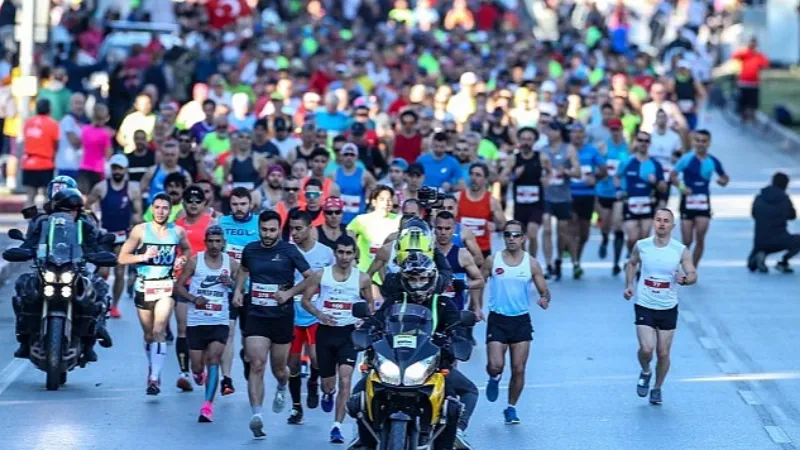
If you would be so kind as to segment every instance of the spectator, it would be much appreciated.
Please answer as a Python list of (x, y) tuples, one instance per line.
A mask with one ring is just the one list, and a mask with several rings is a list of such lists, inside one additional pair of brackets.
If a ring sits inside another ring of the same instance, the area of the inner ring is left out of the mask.
[(113, 131), (107, 127), (109, 112), (107, 106), (97, 103), (94, 107), (91, 124), (82, 128), (81, 138), (83, 149), (78, 178), (79, 189), (83, 192), (90, 192), (93, 186), (104, 179), (105, 171), (104, 162), (113, 155)]
[(776, 266), (777, 270), (783, 273), (793, 273), (793, 269), (789, 265), (789, 260), (800, 252), (800, 234), (790, 234), (787, 227), (788, 222), (797, 218), (796, 211), (789, 196), (786, 192), (789, 184), (789, 178), (786, 174), (779, 172), (773, 176), (771, 185), (762, 189), (753, 202), (752, 211), (752, 216), (755, 221), (754, 245), (748, 260), (748, 267), (751, 271), (768, 272), (765, 260), (767, 255), (783, 251), (786, 252)]
[(135, 148), (132, 137), (134, 132), (141, 130), (147, 134), (148, 139), (152, 138), (156, 120), (156, 115), (152, 113), (153, 107), (153, 99), (149, 96), (143, 93), (135, 97), (134, 110), (123, 119), (116, 137), (118, 144), (124, 149), (125, 153), (131, 153)]
[(51, 106), (51, 117), (59, 122), (70, 109), (70, 99), (72, 92), (66, 88), (65, 83), (67, 80), (66, 71), (62, 68), (55, 68), (51, 73), (49, 68), (43, 68), (39, 76), (44, 80), (43, 85), (38, 94), (38, 99), (47, 99)]
[(55, 161), (56, 174), (69, 176), (75, 179), (78, 179), (78, 171), (83, 153), (83, 143), (81, 139), (81, 130), (83, 126), (88, 124), (89, 120), (85, 115), (85, 98), (83, 94), (79, 93), (75, 93), (71, 95), (70, 104), (70, 111), (59, 121), (60, 129), (59, 146)]
[(45, 189), (54, 176), (54, 161), (59, 139), (59, 124), (51, 116), (50, 102), (46, 99), (39, 99), (36, 105), (35, 115), (26, 120), (23, 128), (24, 144), (24, 151), (22, 159), (22, 184), (26, 189), (26, 206), (34, 205), (35, 199), (40, 190)]
[(757, 111), (760, 105), (760, 71), (769, 67), (769, 61), (762, 53), (757, 50), (757, 42), (756, 38), (751, 38), (747, 48), (736, 51), (732, 56), (732, 59), (739, 61), (741, 65), (741, 69), (738, 77), (739, 97), (738, 109), (743, 121), (751, 121), (755, 119), (755, 111)]

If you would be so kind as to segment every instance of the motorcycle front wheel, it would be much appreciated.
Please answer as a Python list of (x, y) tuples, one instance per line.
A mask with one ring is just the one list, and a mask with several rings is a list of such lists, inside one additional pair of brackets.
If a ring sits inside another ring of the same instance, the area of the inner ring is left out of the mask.
[(46, 386), (47, 390), (52, 391), (57, 390), (62, 383), (62, 359), (64, 326), (64, 317), (49, 317), (48, 320), (45, 338), (45, 344), (47, 365), (46, 376)]
[(408, 435), (407, 430), (409, 422), (395, 420), (390, 422), (387, 439), (385, 446), (385, 450), (409, 450), (414, 447), (408, 442)]

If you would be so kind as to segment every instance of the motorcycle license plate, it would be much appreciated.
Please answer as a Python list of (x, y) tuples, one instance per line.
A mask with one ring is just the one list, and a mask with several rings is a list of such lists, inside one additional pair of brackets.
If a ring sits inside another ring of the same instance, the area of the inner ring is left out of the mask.
[(397, 349), (400, 348), (412, 348), (412, 349), (417, 347), (417, 336), (409, 335), (397, 335), (393, 337), (393, 348)]

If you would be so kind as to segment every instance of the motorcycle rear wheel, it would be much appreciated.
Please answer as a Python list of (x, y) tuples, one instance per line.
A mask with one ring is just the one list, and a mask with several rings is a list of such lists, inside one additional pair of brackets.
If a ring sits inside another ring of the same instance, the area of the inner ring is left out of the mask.
[(47, 326), (45, 347), (46, 351), (47, 368), (46, 373), (46, 390), (53, 391), (57, 390), (61, 384), (63, 370), (62, 369), (63, 336), (64, 330), (64, 318), (60, 317), (49, 317)]

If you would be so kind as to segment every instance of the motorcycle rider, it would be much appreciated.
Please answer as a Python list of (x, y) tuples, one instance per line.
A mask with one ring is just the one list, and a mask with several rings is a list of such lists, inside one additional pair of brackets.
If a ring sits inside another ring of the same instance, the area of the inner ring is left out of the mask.
[[(82, 228), (82, 237), (81, 244), (84, 254), (95, 253), (101, 250), (99, 244), (100, 232), (91, 219), (82, 212), (84, 204), (82, 194), (75, 188), (70, 186), (77, 183), (69, 177), (57, 177), (48, 184), (47, 193), (52, 196), (46, 205), (44, 214), (39, 213), (31, 222), (25, 240), (20, 247), (35, 251), (40, 241), (49, 214), (60, 212), (71, 213)], [(24, 273), (18, 278), (15, 284), (16, 295), (13, 300), (13, 306), (17, 321), (17, 339), (20, 345), (13, 355), (18, 358), (28, 358), (30, 354), (30, 333), (35, 333), (36, 327), (27, 327), (21, 315), (23, 309), (27, 305), (34, 305), (38, 311), (41, 304), (38, 293), (38, 273)], [(107, 289), (94, 289), (97, 294), (89, 313), (93, 316), (95, 332), (95, 337), (83, 337), (83, 348), (82, 362), (94, 362), (98, 359), (93, 347), (97, 339), (104, 348), (111, 348), (112, 340), (104, 325), (105, 314), (108, 309)]]
[[(405, 259), (398, 274), (400, 289), (386, 296), (380, 309), (373, 314), (374, 321), (367, 321), (364, 326), (370, 326), (374, 323), (385, 323), (386, 316), (396, 303), (411, 302), (431, 308), (437, 308), (433, 315), (438, 317), (435, 331), (456, 340), (462, 340), (472, 345), (467, 336), (466, 326), (461, 325), (460, 312), (452, 300), (447, 297), (435, 294), (440, 281), (439, 273), (432, 259), (421, 251), (411, 251)], [(457, 424), (448, 424), (447, 428), (438, 436), (437, 448), (448, 450), (455, 448), (471, 448), (466, 441), (464, 433), (477, 403), (479, 392), (477, 386), (457, 369), (453, 364), (455, 360), (453, 356), (443, 351), (442, 356), (442, 365), (449, 370), (445, 384), (446, 394), (450, 397), (458, 396), (464, 408)], [(359, 422), (359, 438), (349, 445), (349, 450), (361, 446), (374, 446), (373, 442), (364, 442), (359, 439), (369, 436), (369, 432)], [(353, 389), (353, 397), (365, 390), (366, 377), (362, 377)]]

